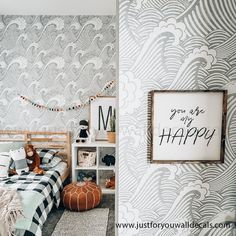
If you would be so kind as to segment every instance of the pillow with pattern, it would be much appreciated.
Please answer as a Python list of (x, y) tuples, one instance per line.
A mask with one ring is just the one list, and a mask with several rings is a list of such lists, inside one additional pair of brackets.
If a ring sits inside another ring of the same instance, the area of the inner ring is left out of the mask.
[(0, 179), (7, 178), (8, 176), (8, 172), (10, 164), (11, 158), (9, 155), (9, 153), (0, 153)]
[(47, 171), (59, 164), (62, 160), (60, 157), (55, 156), (50, 163), (46, 164), (41, 164), (40, 167), (42, 169), (46, 171)]
[(47, 149), (37, 149), (37, 152), (41, 159), (41, 163), (43, 164), (47, 164), (50, 163), (58, 152), (58, 151), (50, 149), (51, 150)]

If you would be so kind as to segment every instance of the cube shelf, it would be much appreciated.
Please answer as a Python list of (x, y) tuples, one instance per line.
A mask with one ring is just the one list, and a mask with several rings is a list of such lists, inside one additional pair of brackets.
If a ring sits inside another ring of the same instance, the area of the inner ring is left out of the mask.
[[(75, 182), (77, 181), (77, 177), (79, 172), (82, 171), (95, 171), (96, 175), (96, 182), (101, 188), (103, 193), (106, 194), (115, 194), (115, 189), (110, 189), (105, 187), (105, 179), (110, 177), (114, 174), (115, 170), (115, 166), (107, 166), (101, 161), (102, 157), (106, 154), (113, 154), (113, 152), (116, 159), (115, 150), (116, 152), (116, 144), (105, 142), (107, 141), (96, 141), (98, 142), (88, 143), (73, 143), (72, 146), (72, 181)], [(88, 167), (83, 167), (78, 165), (78, 150), (80, 149), (84, 150), (85, 149), (91, 149), (93, 148), (97, 149), (96, 150), (96, 161), (94, 166)]]

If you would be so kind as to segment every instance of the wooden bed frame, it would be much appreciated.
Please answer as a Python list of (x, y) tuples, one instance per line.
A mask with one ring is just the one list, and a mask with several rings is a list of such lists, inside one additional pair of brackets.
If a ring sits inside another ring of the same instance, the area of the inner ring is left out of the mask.
[(67, 168), (65, 173), (61, 177), (63, 183), (70, 174), (71, 166), (71, 141), (70, 132), (51, 132), (43, 131), (39, 132), (35, 131), (24, 131), (0, 130), (0, 142), (23, 142), (26, 144), (30, 144), (34, 145), (35, 148), (45, 148), (58, 150), (58, 155), (62, 156), (63, 157), (63, 161), (67, 163)]

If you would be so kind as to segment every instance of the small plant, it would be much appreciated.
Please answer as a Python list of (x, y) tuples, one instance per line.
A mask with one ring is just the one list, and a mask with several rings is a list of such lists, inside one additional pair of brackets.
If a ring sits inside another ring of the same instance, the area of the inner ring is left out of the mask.
[(107, 132), (107, 136), (109, 144), (110, 143), (115, 143), (116, 139), (116, 110), (114, 109), (110, 117), (110, 131)]
[(114, 109), (112, 114), (110, 118), (110, 130), (111, 132), (115, 132), (116, 130), (116, 110)]

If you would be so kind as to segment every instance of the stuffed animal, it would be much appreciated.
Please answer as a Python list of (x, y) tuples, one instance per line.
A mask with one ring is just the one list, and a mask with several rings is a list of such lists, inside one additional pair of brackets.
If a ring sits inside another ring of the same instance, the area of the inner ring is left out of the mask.
[(79, 134), (79, 138), (75, 141), (78, 142), (85, 142), (87, 141), (89, 136), (88, 127), (88, 121), (84, 120), (81, 120), (79, 123), (79, 127), (80, 131)]
[(112, 155), (107, 154), (102, 158), (102, 162), (106, 164), (107, 166), (114, 165), (115, 165), (115, 157)]
[(106, 183), (105, 184), (106, 188), (115, 189), (115, 176), (112, 177), (108, 179), (106, 179)]
[(96, 175), (93, 171), (87, 172), (81, 171), (78, 173), (77, 180), (80, 182), (89, 181), (96, 182)]
[(86, 177), (86, 173), (82, 171), (81, 170), (78, 174), (77, 178), (78, 182), (83, 182)]
[(29, 167), (29, 170), (34, 172), (38, 174), (43, 174), (44, 172), (40, 167), (39, 169), (40, 162), (40, 158), (38, 154), (34, 148), (33, 145), (27, 144), (25, 146), (26, 157), (27, 163)]
[(15, 172), (19, 175), (20, 175), (25, 172), (28, 172), (29, 170), (29, 166), (28, 168), (27, 163), (25, 157), (26, 159), (26, 153), (24, 148), (22, 146), (22, 148), (15, 150), (10, 150), (10, 156), (13, 160), (15, 165)]

